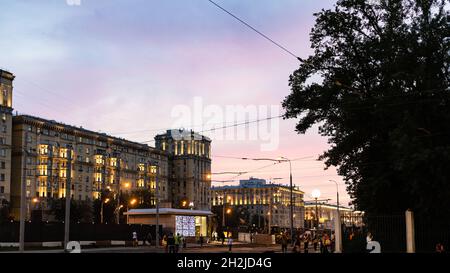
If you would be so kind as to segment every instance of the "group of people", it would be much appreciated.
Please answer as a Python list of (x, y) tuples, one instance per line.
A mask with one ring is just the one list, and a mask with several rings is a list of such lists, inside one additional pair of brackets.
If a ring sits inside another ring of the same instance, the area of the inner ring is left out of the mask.
[[(294, 238), (294, 240), (292, 252), (297, 253), (308, 253), (311, 245), (316, 253), (319, 249), (321, 253), (329, 253), (334, 251), (335, 238), (334, 233), (329, 234), (325, 232), (322, 234), (313, 234), (306, 232), (302, 234), (297, 234)], [(287, 233), (281, 234), (279, 239), (283, 253), (287, 253), (288, 249), (288, 246), (290, 239)]]
[[(133, 231), (132, 234), (132, 241), (133, 247), (137, 247), (139, 243), (137, 231)], [(144, 239), (143, 244), (146, 245), (152, 245), (153, 238), (151, 233), (149, 232)]]
[(162, 243), (165, 247), (166, 253), (179, 253), (180, 249), (181, 248), (185, 249), (187, 246), (186, 238), (178, 233), (175, 236), (173, 233), (169, 233), (169, 235), (164, 235), (162, 241)]

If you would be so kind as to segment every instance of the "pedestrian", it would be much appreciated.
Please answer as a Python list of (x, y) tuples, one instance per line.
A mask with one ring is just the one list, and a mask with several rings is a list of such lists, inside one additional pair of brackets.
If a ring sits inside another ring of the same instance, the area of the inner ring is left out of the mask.
[(170, 233), (168, 237), (167, 237), (168, 253), (175, 253), (175, 239), (173, 233)]
[(179, 251), (180, 245), (180, 234), (178, 233), (174, 236), (175, 252), (176, 253), (180, 252)]
[(319, 242), (318, 237), (318, 235), (316, 234), (314, 234), (313, 239), (313, 243), (314, 251), (317, 252), (317, 247)]
[(152, 236), (150, 232), (149, 232), (146, 237), (144, 242), (148, 242), (148, 245), (151, 246), (152, 244)]
[(137, 247), (138, 245), (138, 236), (136, 231), (133, 231), (132, 234), (133, 247)]
[(445, 249), (444, 251), (444, 247), (443, 244), (439, 243), (436, 245), (436, 253), (444, 253)]
[(330, 252), (334, 253), (335, 249), (335, 232), (333, 231), (331, 235), (331, 239)]
[(167, 236), (168, 235), (164, 234), (162, 240), (162, 244), (165, 249), (166, 254), (168, 251)]
[(287, 253), (288, 238), (287, 237), (285, 233), (284, 232), (281, 236), (281, 241), (282, 253)]
[(183, 249), (186, 249), (187, 247), (187, 242), (185, 237), (183, 235), (182, 238)]
[(329, 253), (329, 248), (331, 244), (331, 242), (330, 238), (327, 233), (325, 233), (322, 238), (322, 243), (321, 241), (322, 249), (322, 253)]
[(306, 234), (304, 238), (304, 243), (303, 241), (304, 247), (304, 253), (308, 253), (309, 251), (308, 252), (309, 245), (309, 241), (310, 239), (309, 234)]
[(233, 240), (231, 236), (231, 233), (228, 238), (228, 242), (227, 242), (229, 250), (229, 252), (232, 252), (232, 248)]
[(294, 241), (294, 245), (293, 249), (295, 253), (300, 252), (301, 248), (301, 238), (299, 234), (298, 233), (295, 237)]
[(225, 239), (225, 234), (222, 230), (221, 235), (222, 245), (224, 245)]
[(204, 239), (202, 234), (201, 233), (199, 238), (200, 246), (201, 247), (203, 247)]

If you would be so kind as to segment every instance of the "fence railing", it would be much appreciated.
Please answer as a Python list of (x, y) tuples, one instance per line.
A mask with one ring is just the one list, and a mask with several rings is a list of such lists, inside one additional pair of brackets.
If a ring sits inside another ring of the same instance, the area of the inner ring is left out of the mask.
[[(70, 228), (70, 240), (75, 241), (105, 241), (109, 240), (126, 241), (132, 240), (132, 232), (137, 232), (139, 239), (143, 241), (150, 232), (152, 238), (155, 238), (156, 232), (156, 225), (150, 225), (106, 224), (78, 223), (71, 223)], [(55, 242), (64, 240), (64, 223), (56, 222), (32, 222), (25, 225), (25, 242)], [(0, 242), (10, 243), (11, 242), (19, 242), (19, 222), (8, 222), (0, 224)], [(160, 233), (162, 233), (162, 229), (160, 225)]]

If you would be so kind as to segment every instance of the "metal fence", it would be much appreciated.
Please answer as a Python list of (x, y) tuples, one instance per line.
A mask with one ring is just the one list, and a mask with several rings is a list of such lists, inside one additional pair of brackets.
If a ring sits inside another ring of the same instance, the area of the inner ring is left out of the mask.
[(447, 221), (442, 221), (441, 219), (431, 218), (428, 216), (415, 215), (414, 227), (415, 229), (415, 240), (416, 252), (420, 252), (424, 253), (435, 252), (437, 244), (442, 244), (447, 252), (450, 248), (450, 223)]
[(344, 225), (342, 229), (342, 234), (343, 252), (347, 253), (356, 252), (360, 253), (363, 252), (367, 252), (366, 248), (367, 244), (366, 238), (369, 233), (372, 235), (372, 240), (380, 243), (382, 252), (387, 253), (397, 253), (406, 252), (406, 236), (405, 215), (390, 215), (388, 216), (359, 216), (359, 225), (346, 226)]
[[(106, 241), (110, 240), (127, 241), (132, 240), (132, 233), (136, 231), (140, 240), (144, 240), (149, 233), (155, 238), (156, 226), (154, 225), (103, 224), (77, 223), (71, 223), (70, 228), (70, 240), (77, 241)], [(25, 242), (49, 242), (64, 241), (64, 223), (56, 222), (27, 222), (25, 228)], [(0, 242), (19, 242), (19, 222), (8, 222), (0, 224)], [(162, 233), (162, 229), (160, 225), (160, 234)]]

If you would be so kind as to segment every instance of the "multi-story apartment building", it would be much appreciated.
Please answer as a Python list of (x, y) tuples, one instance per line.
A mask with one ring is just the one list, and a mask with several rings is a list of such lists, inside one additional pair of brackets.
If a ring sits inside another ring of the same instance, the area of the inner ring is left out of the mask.
[[(263, 179), (252, 178), (240, 181), (239, 185), (214, 187), (211, 188), (212, 206), (218, 206), (223, 207), (224, 201), (226, 209), (240, 206), (246, 207), (250, 214), (258, 219), (264, 218), (266, 226), (282, 228), (290, 228), (290, 187), (285, 185), (268, 183)], [(304, 216), (305, 212), (304, 205), (304, 192), (295, 187), (293, 190), (293, 210), (294, 228), (302, 228), (304, 225)]]
[(11, 134), (12, 130), (12, 85), (15, 77), (12, 73), (0, 69), (0, 144), (0, 208), (4, 201), (10, 201), (11, 189), (11, 150), (12, 138)]
[[(98, 199), (105, 190), (115, 195), (140, 189), (150, 189), (150, 204), (155, 204), (156, 182), (159, 186), (159, 199), (163, 207), (170, 206), (177, 208), (210, 209), (210, 200), (211, 140), (192, 131), (170, 130), (165, 134), (156, 136), (156, 148), (143, 144), (123, 139), (50, 120), (27, 115), (12, 115), (12, 99), (14, 74), (0, 69), (0, 207), (3, 203), (3, 199), (11, 203), (13, 216), (18, 220), (22, 180), (25, 184), (27, 207), (33, 207), (32, 201), (38, 200), (40, 207), (48, 206), (48, 199), (64, 198), (69, 177), (71, 198), (82, 201)], [(27, 219), (31, 216), (28, 209)]]
[(176, 208), (188, 208), (203, 210), (210, 210), (211, 168), (211, 140), (192, 131), (182, 130), (169, 130), (164, 134), (155, 136), (156, 144), (156, 148), (164, 152), (168, 155), (169, 163), (169, 179), (168, 183), (171, 190), (171, 198), (172, 206)]
[(160, 187), (159, 195), (162, 202), (169, 199), (169, 192), (167, 180), (168, 158), (163, 152), (143, 144), (137, 143), (76, 127), (36, 117), (24, 115), (13, 116), (12, 162), (14, 167), (12, 171), (12, 187), (13, 209), (18, 209), (22, 179), (25, 178), (26, 184), (26, 192), (28, 203), (33, 198), (37, 197), (44, 200), (48, 198), (65, 198), (67, 180), (70, 167), (71, 187), (71, 197), (75, 200), (91, 200), (99, 198), (102, 191), (109, 190), (114, 194), (123, 191), (131, 191), (137, 189), (149, 189), (154, 193), (157, 180)]

